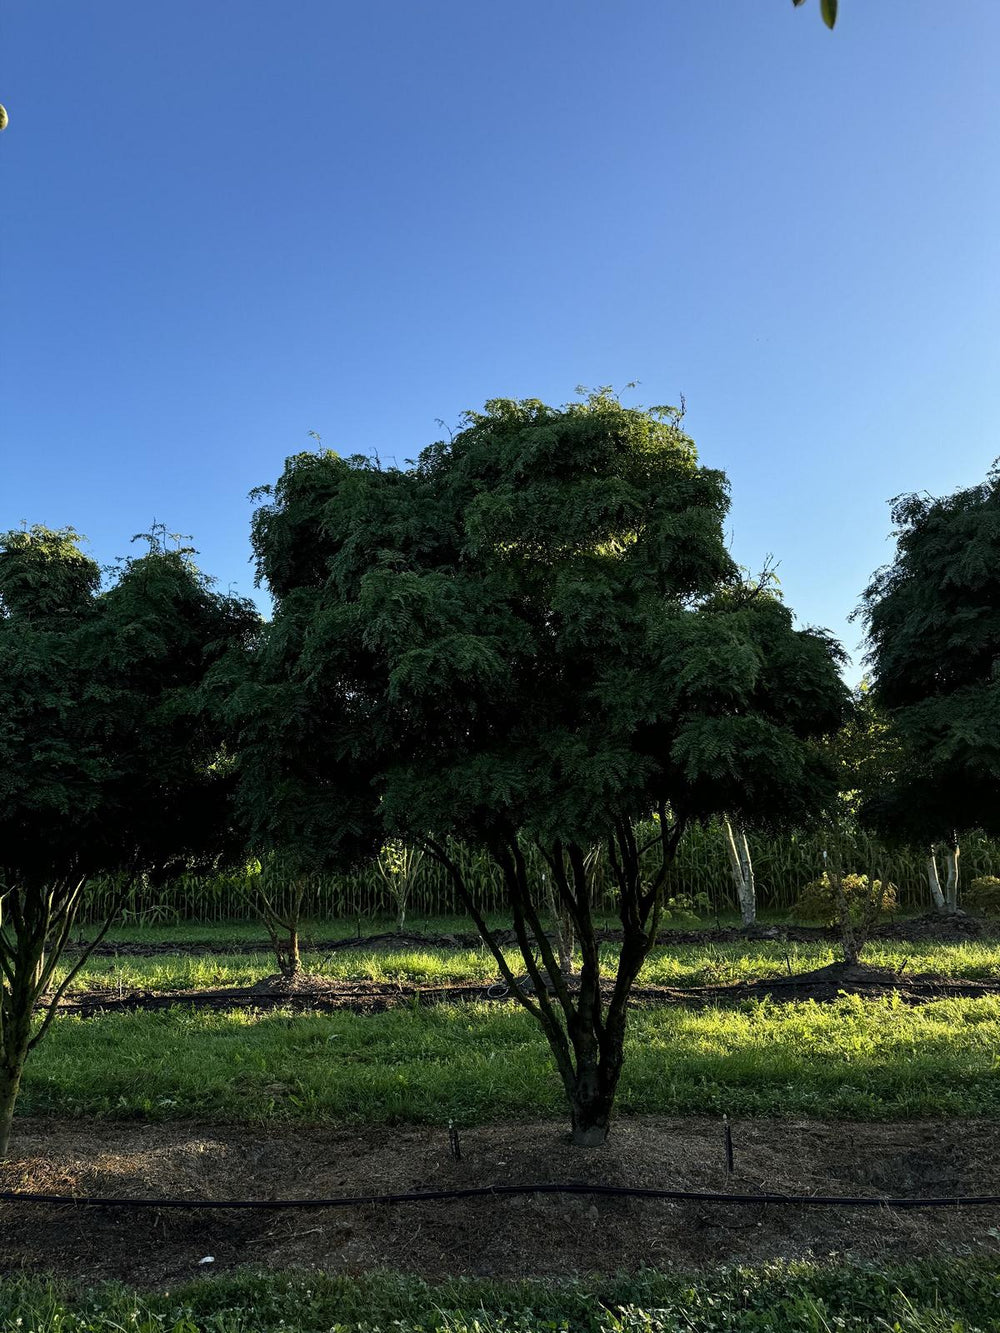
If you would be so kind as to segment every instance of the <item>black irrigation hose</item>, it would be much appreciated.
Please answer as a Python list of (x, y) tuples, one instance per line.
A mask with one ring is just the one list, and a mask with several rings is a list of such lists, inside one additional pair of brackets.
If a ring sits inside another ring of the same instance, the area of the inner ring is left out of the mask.
[(77, 1207), (113, 1207), (117, 1208), (269, 1210), (282, 1209), (318, 1209), (534, 1194), (562, 1194), (686, 1201), (739, 1205), (806, 1206), (905, 1209), (975, 1206), (1000, 1206), (1000, 1195), (960, 1196), (930, 1198), (769, 1194), (734, 1194), (722, 1192), (674, 1190), (578, 1183), (494, 1185), (418, 1192), (345, 1196), (313, 1199), (238, 1200), (147, 1199), (56, 1195), (0, 1191), (0, 1202), (69, 1205)]

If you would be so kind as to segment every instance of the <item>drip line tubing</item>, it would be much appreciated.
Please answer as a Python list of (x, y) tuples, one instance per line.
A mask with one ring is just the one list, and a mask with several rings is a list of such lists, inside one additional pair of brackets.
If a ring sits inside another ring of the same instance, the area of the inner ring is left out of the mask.
[(882, 1197), (793, 1194), (752, 1194), (664, 1189), (577, 1183), (534, 1183), (526, 1184), (504, 1184), (412, 1192), (343, 1196), (327, 1198), (239, 1200), (223, 1199), (95, 1197), (21, 1192), (0, 1192), (0, 1203), (37, 1204), (134, 1209), (244, 1210), (319, 1209), (402, 1204), (489, 1197), (555, 1194), (693, 1202), (729, 1205), (763, 1205), (793, 1207), (821, 1207), (880, 1208), (896, 1210), (954, 1207), (1000, 1207), (1000, 1195), (921, 1197)]

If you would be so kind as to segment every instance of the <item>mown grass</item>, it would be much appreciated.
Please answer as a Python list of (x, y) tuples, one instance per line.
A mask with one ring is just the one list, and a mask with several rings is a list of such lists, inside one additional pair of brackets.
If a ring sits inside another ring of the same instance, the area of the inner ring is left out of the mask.
[[(481, 1123), (496, 1119), (563, 1115), (562, 1094), (544, 1038), (532, 1017), (513, 1005), (462, 1004), (395, 1010), (379, 1015), (198, 1012), (179, 1005), (168, 1011), (108, 1015), (92, 1020), (61, 1016), (27, 1064), (19, 1111), (25, 1113), (162, 1119), (197, 1116), (236, 1121), (298, 1119), (351, 1124), (407, 1121)], [(628, 1055), (617, 1104), (622, 1113), (789, 1115), (856, 1119), (1000, 1114), (1000, 998), (940, 1001), (910, 1008), (892, 999), (870, 1001), (847, 996), (830, 1005), (757, 1003), (735, 1009), (639, 1009), (631, 1017)]]
[(381, 1273), (352, 1278), (314, 1274), (246, 1273), (206, 1280), (152, 1296), (115, 1286), (86, 1291), (31, 1280), (0, 1281), (1, 1327), (35, 1333), (101, 1333), (111, 1329), (153, 1333), (429, 1333), (538, 1333), (545, 1330), (585, 1333), (832, 1333), (993, 1333), (1000, 1329), (1000, 1283), (997, 1260), (951, 1258), (918, 1264), (883, 1267), (795, 1263), (740, 1267), (708, 1273), (666, 1274), (648, 1271), (636, 1276), (565, 1282), (456, 1280), (430, 1285), (416, 1278)]
[[(218, 947), (230, 942), (259, 942), (263, 950), (268, 945), (266, 931), (260, 920), (150, 922), (144, 921), (118, 923), (109, 930), (106, 938), (111, 942), (161, 944), (165, 943), (208, 944)], [(303, 942), (335, 940), (397, 931), (397, 925), (394, 917), (366, 915), (362, 917), (347, 916), (305, 920), (301, 923), (300, 934)], [(410, 934), (434, 936), (449, 935), (472, 935), (476, 933), (474, 924), (469, 916), (415, 914), (407, 917), (403, 930)], [(684, 913), (666, 925), (680, 928), (700, 928), (703, 924), (697, 917)], [(488, 913), (486, 920), (491, 927), (501, 929), (510, 928), (510, 914)], [(601, 927), (621, 926), (616, 916), (597, 913), (595, 919)], [(731, 913), (719, 919), (723, 925), (739, 925), (739, 917)], [(92, 925), (83, 925), (77, 933), (85, 939), (97, 929)], [(713, 916), (711, 924), (714, 928), (717, 919)]]
[[(730, 944), (672, 945), (656, 948), (644, 967), (639, 984), (681, 987), (731, 984), (808, 971), (835, 961), (838, 955), (833, 943), (785, 943), (778, 941), (749, 941)], [(76, 979), (74, 989), (105, 988), (176, 990), (249, 985), (275, 972), (274, 955), (264, 950), (250, 954), (187, 955), (182, 953), (140, 958), (126, 956), (92, 958)], [(351, 949), (332, 953), (306, 952), (302, 958), (305, 971), (324, 978), (424, 985), (495, 981), (498, 975), (496, 963), (484, 946), (472, 949), (411, 947), (387, 950)], [(1000, 940), (951, 943), (875, 941), (864, 954), (866, 963), (910, 974), (930, 973), (955, 980), (1000, 980)], [(610, 946), (602, 950), (602, 964), (609, 975), (614, 972), (618, 950)], [(504, 952), (515, 971), (524, 970), (516, 948)]]

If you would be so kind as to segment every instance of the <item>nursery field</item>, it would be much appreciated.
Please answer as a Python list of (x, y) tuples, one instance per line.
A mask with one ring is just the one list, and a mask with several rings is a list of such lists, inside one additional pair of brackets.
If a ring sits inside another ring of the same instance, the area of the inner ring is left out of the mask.
[[(59, 1016), (26, 1068), (9, 1160), (0, 1169), (3, 1189), (57, 1195), (164, 1199), (315, 1198), (555, 1182), (732, 1193), (914, 1198), (1000, 1194), (1000, 927), (976, 921), (898, 920), (875, 930), (858, 977), (840, 968), (830, 932), (770, 921), (745, 934), (725, 922), (666, 931), (638, 978), (612, 1138), (599, 1150), (568, 1145), (563, 1094), (540, 1028), (498, 985), (497, 965), (460, 918), (413, 919), (402, 936), (386, 922), (303, 928), (303, 976), (290, 985), (279, 977), (263, 931), (249, 923), (121, 928), (109, 935), (72, 983)], [(372, 1328), (477, 1330), (580, 1329), (829, 1329), (972, 1330), (1000, 1328), (1000, 1208), (869, 1209), (545, 1194), (284, 1212), (73, 1209), (51, 1204), (0, 1204), (1, 1327), (170, 1330), (333, 1329), (367, 1318)], [(609, 920), (601, 950), (611, 966), (620, 948)], [(733, 1170), (726, 1160), (723, 1116), (731, 1121)]]

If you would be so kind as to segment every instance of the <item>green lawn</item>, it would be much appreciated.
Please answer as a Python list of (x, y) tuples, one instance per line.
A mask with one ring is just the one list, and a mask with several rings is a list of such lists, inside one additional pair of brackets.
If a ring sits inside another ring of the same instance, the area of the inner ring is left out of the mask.
[[(751, 941), (728, 944), (659, 946), (648, 959), (639, 982), (679, 987), (726, 984), (806, 971), (834, 961), (837, 953), (831, 943), (786, 944), (774, 941)], [(116, 987), (172, 990), (249, 985), (275, 971), (274, 955), (264, 950), (250, 954), (166, 954), (148, 958), (100, 957), (91, 959), (75, 981), (75, 988)], [(469, 949), (409, 947), (388, 950), (350, 949), (327, 953), (306, 951), (303, 959), (305, 970), (327, 978), (422, 984), (495, 981), (499, 972), (491, 954), (483, 946)], [(931, 973), (954, 979), (1000, 979), (1000, 939), (985, 942), (939, 943), (874, 942), (865, 953), (866, 962), (898, 970), (904, 966), (908, 974)], [(606, 971), (613, 972), (618, 950), (610, 945), (601, 951)], [(517, 949), (507, 949), (505, 954), (516, 971), (524, 971)]]
[[(293, 1118), (351, 1123), (406, 1121), (480, 1123), (499, 1118), (563, 1115), (561, 1092), (545, 1041), (531, 1016), (514, 1006), (462, 1004), (396, 1010), (379, 1015), (194, 1012), (180, 1005), (169, 1011), (109, 1015), (89, 1020), (61, 1016), (27, 1064), (19, 1113), (163, 1119), (200, 1116), (229, 1120)], [(1000, 998), (939, 1001), (912, 1008), (892, 1000), (867, 1001), (845, 996), (831, 1005), (764, 1003), (726, 1009), (661, 1008), (634, 1012), (618, 1106), (621, 1113), (793, 1115), (866, 1119), (944, 1115), (1000, 1115)]]
[(916, 1265), (881, 1268), (814, 1264), (766, 1265), (695, 1274), (656, 1273), (583, 1282), (496, 1282), (462, 1279), (430, 1286), (417, 1279), (378, 1274), (355, 1278), (294, 1274), (247, 1274), (207, 1280), (147, 1297), (117, 1286), (88, 1291), (17, 1280), (0, 1281), (0, 1320), (4, 1329), (35, 1333), (274, 1333), (559, 1333), (826, 1333), (996, 1333), (1000, 1328), (1000, 1279), (997, 1261), (950, 1258)]
[[(262, 948), (267, 947), (267, 934), (260, 919), (215, 922), (181, 921), (175, 923), (142, 921), (116, 925), (110, 929), (106, 938), (112, 942), (209, 944), (218, 947), (229, 942), (260, 942)], [(361, 918), (347, 917), (303, 921), (300, 932), (303, 940), (333, 940), (355, 937), (359, 932), (365, 936), (393, 932), (397, 929), (395, 919), (388, 916), (366, 916)], [(446, 935), (476, 935), (475, 925), (469, 917), (452, 915), (426, 916), (417, 914), (408, 916), (403, 930), (410, 934), (435, 936)], [(665, 925), (688, 929), (717, 924), (714, 916), (710, 922), (701, 922), (693, 916), (684, 915)], [(487, 922), (496, 929), (510, 928), (510, 914), (487, 914)], [(598, 923), (609, 928), (620, 927), (620, 922), (613, 914), (602, 918), (598, 913)], [(86, 938), (96, 933), (96, 926), (84, 925), (75, 932), (79, 937)], [(730, 914), (722, 918), (723, 925), (739, 926), (739, 916)]]

